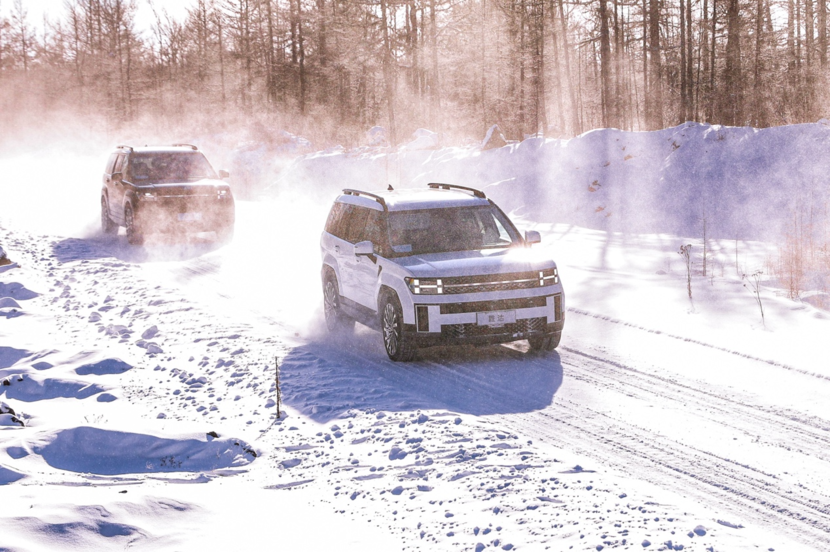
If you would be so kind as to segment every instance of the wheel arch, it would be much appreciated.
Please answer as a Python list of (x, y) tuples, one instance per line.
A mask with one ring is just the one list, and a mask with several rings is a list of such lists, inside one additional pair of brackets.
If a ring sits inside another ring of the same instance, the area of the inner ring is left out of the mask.
[(324, 282), (327, 274), (332, 272), (337, 282), (338, 286), (338, 290), (342, 296), (342, 279), (341, 281), (339, 270), (336, 264), (327, 256), (322, 265), (321, 270), (321, 282)]
[(401, 307), (402, 312), (405, 324), (415, 324), (414, 303), (408, 289), (402, 279), (398, 278), (382, 276), (377, 296), (377, 307), (379, 312), (384, 293), (391, 293), (395, 295)]

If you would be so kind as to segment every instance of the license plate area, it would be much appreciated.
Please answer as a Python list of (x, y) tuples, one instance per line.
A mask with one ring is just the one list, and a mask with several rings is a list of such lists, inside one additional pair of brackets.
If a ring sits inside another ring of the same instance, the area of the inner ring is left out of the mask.
[(477, 317), (477, 324), (480, 326), (497, 327), (501, 327), (507, 324), (512, 324), (516, 322), (516, 310), (507, 310), (505, 311), (498, 311), (480, 312), (476, 313)]
[(178, 220), (181, 222), (196, 222), (202, 220), (202, 212), (188, 212), (186, 213), (178, 213)]

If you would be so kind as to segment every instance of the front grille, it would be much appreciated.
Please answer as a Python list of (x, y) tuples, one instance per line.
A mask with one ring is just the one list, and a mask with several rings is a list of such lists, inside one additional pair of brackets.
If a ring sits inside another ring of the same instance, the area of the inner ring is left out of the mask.
[(506, 335), (525, 334), (531, 332), (541, 332), (545, 331), (547, 323), (547, 317), (539, 317), (537, 318), (525, 319), (517, 320), (516, 323), (506, 324), (500, 327), (485, 326), (472, 323), (470, 324), (454, 324), (442, 326), (442, 337), (454, 339), (459, 339), (481, 337), (496, 335)]
[(539, 296), (535, 297), (501, 300), (440, 304), (440, 314), (453, 314), (483, 312), (503, 310), (511, 310), (538, 307), (544, 307), (546, 304), (546, 296)]
[(442, 294), (456, 294), (513, 290), (535, 288), (558, 284), (558, 273), (556, 269), (547, 269), (542, 271), (530, 271), (515, 273), (441, 278)]

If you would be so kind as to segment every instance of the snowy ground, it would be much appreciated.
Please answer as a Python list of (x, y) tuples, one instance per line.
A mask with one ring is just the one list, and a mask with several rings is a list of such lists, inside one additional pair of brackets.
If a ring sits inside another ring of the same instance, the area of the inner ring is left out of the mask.
[[(772, 287), (761, 289), (767, 324), (740, 276), (764, 265), (771, 247), (755, 241), (713, 241), (707, 278), (696, 272), (690, 302), (678, 246), (696, 240), (664, 234), (622, 234), (524, 217), (520, 224), (543, 232), (543, 246), (557, 260), (568, 297), (565, 333), (559, 351), (542, 358), (528, 353), (525, 345), (425, 350), (409, 365), (388, 362), (377, 334), (361, 327), (349, 340), (332, 340), (322, 328), (317, 241), (328, 206), (309, 193), (239, 204), (235, 242), (220, 248), (204, 235), (182, 244), (157, 242), (138, 249), (95, 234), (100, 159), (66, 158), (76, 169), (52, 202), (42, 205), (4, 181), (0, 213), (0, 243), (18, 267), (0, 267), (0, 401), (15, 412), (0, 417), (1, 550), (175, 550), (243, 545), (312, 550), (826, 550), (830, 545), (830, 411), (830, 367), (824, 359), (830, 316), (808, 305), (789, 300)], [(24, 174), (32, 159), (0, 159), (3, 175)], [(276, 420), (275, 361), (281, 365), (282, 416)]]

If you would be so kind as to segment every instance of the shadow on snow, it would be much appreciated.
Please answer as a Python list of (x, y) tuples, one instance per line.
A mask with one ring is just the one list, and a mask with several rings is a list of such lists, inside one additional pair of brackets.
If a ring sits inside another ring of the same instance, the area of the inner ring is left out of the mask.
[(281, 384), (284, 402), (319, 422), (324, 423), (341, 416), (351, 409), (387, 411), (446, 410), (460, 414), (485, 415), (534, 411), (549, 406), (563, 379), (563, 370), (559, 354), (555, 351), (543, 356), (521, 352), (505, 346), (471, 347), (438, 347), (420, 350), (415, 361), (408, 363), (393, 363), (386, 358), (377, 332), (358, 331), (347, 338), (320, 340), (292, 349), (281, 361)]
[(112, 237), (99, 236), (85, 239), (73, 238), (66, 238), (52, 245), (52, 253), (60, 263), (82, 260), (113, 259), (130, 263), (139, 263), (188, 260), (202, 256), (222, 247), (221, 243), (199, 234), (180, 236), (149, 236), (143, 246), (134, 246), (127, 243), (126, 236), (120, 235)]

